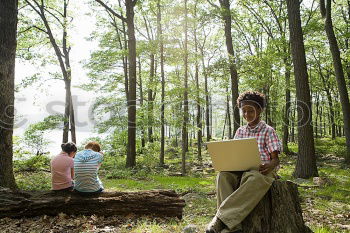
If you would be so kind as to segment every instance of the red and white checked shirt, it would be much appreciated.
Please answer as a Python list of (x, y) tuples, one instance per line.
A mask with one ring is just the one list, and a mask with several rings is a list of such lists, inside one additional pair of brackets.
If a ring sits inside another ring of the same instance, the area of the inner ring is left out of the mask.
[(281, 144), (275, 131), (271, 126), (267, 125), (264, 121), (260, 121), (254, 128), (250, 128), (248, 125), (242, 126), (238, 129), (237, 130), (235, 134), (234, 139), (245, 138), (251, 138), (255, 137), (257, 139), (260, 156), (263, 163), (269, 163), (271, 159), (271, 158), (270, 154), (275, 151), (281, 152)]

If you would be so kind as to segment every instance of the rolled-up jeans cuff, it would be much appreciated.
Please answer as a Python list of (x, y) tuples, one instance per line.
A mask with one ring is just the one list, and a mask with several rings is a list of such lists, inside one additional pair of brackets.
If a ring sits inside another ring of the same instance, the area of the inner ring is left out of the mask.
[[(241, 230), (241, 226), (240, 222), (239, 222), (234, 218), (230, 217), (231, 218), (228, 218), (224, 216), (219, 212), (217, 212), (216, 215), (216, 217), (220, 219), (227, 227), (230, 230)], [(231, 223), (233, 222), (237, 222), (239, 223), (234, 224)]]

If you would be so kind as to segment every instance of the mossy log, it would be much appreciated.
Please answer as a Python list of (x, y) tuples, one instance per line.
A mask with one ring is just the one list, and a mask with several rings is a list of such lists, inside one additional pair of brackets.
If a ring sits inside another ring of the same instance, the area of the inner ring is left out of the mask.
[(56, 215), (60, 213), (64, 213), (70, 215), (87, 215), (110, 216), (114, 215), (123, 216), (129, 215), (142, 216), (167, 217), (176, 217), (181, 219), (185, 202), (175, 191), (169, 190), (158, 190), (134, 192), (103, 192), (99, 194), (95, 194), (90, 196), (85, 196), (72, 192), (20, 192), (12, 191), (8, 189), (0, 188), (0, 218), (8, 217), (12, 218), (27, 217), (31, 217), (43, 215)]

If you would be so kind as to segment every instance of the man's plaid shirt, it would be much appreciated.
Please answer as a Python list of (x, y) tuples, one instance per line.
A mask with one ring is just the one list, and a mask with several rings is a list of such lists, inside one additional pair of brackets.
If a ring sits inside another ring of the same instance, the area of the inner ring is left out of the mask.
[(275, 131), (271, 126), (267, 125), (264, 121), (260, 121), (254, 128), (250, 128), (248, 125), (242, 126), (237, 130), (234, 139), (245, 138), (250, 138), (254, 137), (257, 139), (261, 160), (264, 163), (269, 163), (271, 159), (271, 158), (270, 154), (275, 151), (281, 152), (281, 144)]

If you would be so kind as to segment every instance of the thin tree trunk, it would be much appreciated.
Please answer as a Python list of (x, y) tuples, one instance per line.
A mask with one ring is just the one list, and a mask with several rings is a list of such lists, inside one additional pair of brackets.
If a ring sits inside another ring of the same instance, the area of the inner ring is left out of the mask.
[[(164, 48), (163, 39), (161, 11), (160, 0), (158, 0), (157, 6), (158, 10), (157, 15), (158, 38), (160, 45), (160, 56), (161, 76), (161, 141), (160, 162), (160, 166), (164, 166), (165, 145), (165, 131), (164, 133), (165, 127), (165, 102), (164, 104), (165, 98), (165, 83), (164, 62)], [(170, 129), (169, 131), (169, 139), (170, 137)]]
[(319, 113), (320, 119), (319, 117), (320, 121), (319, 119), (320, 123), (319, 122), (320, 125), (320, 136), (322, 139), (323, 135), (323, 109), (321, 105), (320, 107)]
[[(142, 76), (142, 72), (140, 56), (138, 60), (139, 74), (139, 84), (140, 100), (140, 105), (142, 109), (144, 101), (143, 95), (143, 91)], [(139, 127), (141, 127), (141, 153), (143, 153), (143, 149), (145, 146), (145, 130), (143, 124)]]
[(204, 60), (204, 52), (202, 48), (201, 50), (201, 56), (203, 72), (204, 76), (205, 94), (205, 120), (206, 124), (205, 125), (206, 129), (207, 141), (210, 141), (211, 137), (210, 127), (210, 123), (209, 106), (209, 99), (208, 82), (208, 76), (205, 65)]
[(64, 143), (68, 142), (69, 136), (70, 115), (71, 105), (71, 89), (70, 91), (71, 85), (71, 80), (65, 80), (65, 87), (66, 91), (65, 102), (64, 123), (63, 130), (63, 138), (62, 142)]
[(183, 116), (182, 137), (182, 175), (186, 175), (186, 153), (188, 149), (188, 138), (187, 134), (188, 114), (188, 51), (187, 49), (188, 37), (187, 33), (188, 29), (188, 17), (187, 0), (184, 0), (185, 14), (185, 23), (184, 28), (185, 34), (185, 38), (184, 47), (185, 45), (184, 51), (185, 55), (184, 56), (184, 63), (185, 69), (184, 67), (185, 72), (184, 76), (184, 106)]
[(318, 138), (319, 137), (318, 133), (319, 123), (318, 119), (319, 115), (319, 94), (320, 93), (316, 92), (316, 103), (315, 107), (316, 111), (315, 124), (314, 133), (315, 131), (315, 138)]
[(13, 135), (14, 113), (15, 66), (16, 44), (17, 27), (18, 17), (17, 19), (18, 0), (2, 0), (0, 3), (0, 80), (0, 139), (0, 186), (15, 189), (17, 188), (13, 172)]
[(283, 150), (285, 153), (289, 153), (288, 142), (289, 135), (289, 131), (290, 119), (289, 121), (290, 115), (291, 98), (290, 83), (290, 75), (291, 77), (290, 70), (291, 68), (289, 63), (288, 62), (288, 58), (285, 58), (284, 60), (285, 72), (285, 82), (286, 86), (285, 93), (285, 104), (284, 119), (283, 124), (284, 122), (283, 129), (283, 138), (282, 140)]
[[(325, 86), (326, 87), (325, 90), (328, 102), (329, 108), (330, 121), (331, 131), (332, 139), (335, 139), (335, 122), (334, 118), (333, 103), (332, 97), (330, 92), (330, 88), (328, 84), (327, 87)], [(324, 77), (321, 74), (322, 80), (325, 83)]]
[(148, 103), (147, 107), (148, 117), (148, 140), (151, 144), (153, 141), (153, 85), (155, 66), (155, 55), (152, 53), (150, 56), (150, 75), (148, 93)]
[(125, 3), (126, 7), (126, 11), (128, 39), (128, 43), (129, 75), (129, 83), (128, 90), (129, 88), (128, 103), (128, 141), (127, 152), (126, 167), (134, 167), (136, 164), (136, 44), (134, 22), (134, 8), (137, 0), (126, 0)]
[[(230, 0), (219, 0), (221, 7), (222, 13), (221, 11), (222, 17), (223, 21), (224, 19), (225, 29), (225, 33), (226, 45), (229, 58), (230, 67), (231, 85), (232, 99), (233, 103), (237, 100), (238, 96), (238, 75), (236, 66), (235, 61), (235, 56), (233, 46), (231, 29), (232, 25), (231, 26), (232, 22), (230, 6)], [(237, 104), (233, 104), (233, 109), (234, 133), (240, 126), (239, 122), (240, 122), (239, 110), (236, 106), (236, 105)]]
[[(196, 92), (197, 112), (196, 120), (197, 132), (197, 157), (198, 161), (202, 162), (201, 143), (202, 145), (202, 128), (201, 113), (200, 94), (199, 75), (199, 67), (198, 60), (196, 57), (195, 64), (195, 74), (196, 88)], [(197, 24), (195, 24), (194, 29), (195, 52), (196, 56), (198, 53), (198, 49), (197, 30)], [(196, 0), (195, 5), (195, 10), (194, 17), (197, 18), (197, 1)]]
[(292, 118), (291, 133), (291, 141), (294, 142), (295, 142), (295, 122), (296, 116), (295, 118), (296, 112), (296, 108), (293, 108)]
[(75, 116), (73, 104), (72, 97), (69, 99), (71, 99), (70, 102), (71, 100), (70, 107), (70, 118), (71, 132), (71, 136), (72, 142), (76, 143), (76, 138), (75, 121)]
[(342, 108), (343, 114), (343, 120), (346, 139), (347, 151), (345, 158), (345, 162), (350, 165), (350, 107), (349, 98), (342, 65), (338, 43), (333, 29), (333, 25), (331, 13), (332, 8), (331, 7), (331, 0), (327, 0), (325, 6), (325, 0), (320, 0), (320, 8), (322, 16), (325, 18), (325, 29), (328, 39), (333, 60), (333, 64), (339, 92), (340, 100)]
[(287, 6), (289, 23), (290, 33), (291, 49), (294, 67), (297, 100), (298, 102), (298, 157), (294, 175), (296, 177), (303, 178), (307, 178), (315, 176), (319, 176), (316, 165), (315, 151), (313, 134), (311, 105), (310, 94), (310, 90), (308, 82), (308, 77), (305, 52), (304, 45), (302, 27), (301, 29), (300, 6), (299, 1), (287, 0)]
[[(228, 138), (231, 138), (229, 139), (233, 138), (232, 133), (231, 118), (230, 107), (230, 103), (229, 105), (230, 101), (229, 96), (230, 95), (226, 94), (226, 107), (228, 122)], [(228, 85), (226, 88), (226, 93), (228, 93)]]
[(226, 109), (225, 119), (222, 133), (222, 141), (224, 139), (226, 126), (227, 123), (228, 113)]
[[(347, 18), (345, 13), (343, 16), (346, 23), (346, 32), (347, 34), (350, 33), (350, 0), (347, 0)], [(350, 80), (350, 60), (348, 57), (346, 60), (345, 67), (348, 79)], [(345, 47), (347, 51), (350, 49), (349, 43), (350, 39), (347, 35), (345, 38)]]
[[(67, 21), (68, 23), (67, 16), (68, 18), (67, 13), (68, 4), (67, 0), (64, 0), (63, 15), (63, 40), (62, 42), (63, 46), (62, 48), (64, 56), (65, 67), (67, 75), (66, 79), (70, 80), (69, 85), (71, 84), (72, 75), (70, 61), (69, 53), (71, 48), (67, 46), (67, 36), (68, 38), (67, 31)], [(71, 86), (70, 86), (69, 90), (69, 118), (70, 124), (71, 138), (74, 143), (76, 143), (75, 119), (74, 116), (74, 108), (72, 99)]]
[[(210, 135), (213, 135), (213, 109), (212, 102), (212, 98), (213, 97), (209, 96), (209, 103), (210, 109), (209, 107), (210, 115)], [(214, 130), (214, 138), (216, 134)]]

